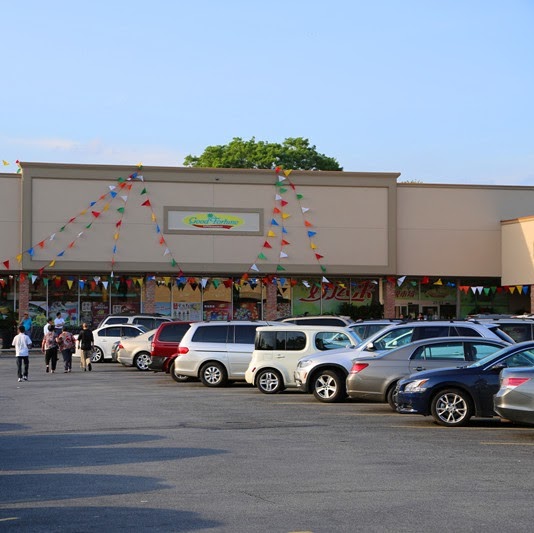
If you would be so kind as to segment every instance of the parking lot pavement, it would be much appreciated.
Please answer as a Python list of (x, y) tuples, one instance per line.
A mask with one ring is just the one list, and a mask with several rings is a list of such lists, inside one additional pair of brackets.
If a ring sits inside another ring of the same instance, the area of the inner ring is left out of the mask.
[(167, 375), (145, 373), (110, 363), (94, 365), (94, 372), (81, 372), (76, 363), (72, 374), (45, 374), (42, 357), (31, 355), (29, 383), (17, 383), (14, 356), (1, 355), (0, 360), (0, 437), (2, 480), (0, 484), (0, 529), (8, 531), (166, 531), (281, 532), (304, 531), (322, 532), (387, 531), (531, 531), (532, 520), (534, 429), (515, 426), (495, 420), (476, 420), (467, 428), (442, 428), (423, 417), (397, 415), (384, 404), (350, 402), (334, 405), (318, 403), (313, 397), (292, 390), (271, 397), (242, 384), (211, 390), (196, 382), (177, 384)]

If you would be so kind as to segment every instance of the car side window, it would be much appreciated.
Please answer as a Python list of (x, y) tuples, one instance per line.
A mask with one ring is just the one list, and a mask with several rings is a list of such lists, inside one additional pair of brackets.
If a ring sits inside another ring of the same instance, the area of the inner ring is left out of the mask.
[(234, 328), (234, 333), (235, 343), (242, 344), (254, 344), (255, 335), (257, 326), (253, 325), (235, 325)]
[(350, 339), (348, 335), (340, 332), (319, 332), (315, 337), (315, 345), (318, 350), (326, 350), (337, 349), (347, 347), (353, 344)]
[(222, 326), (201, 326), (197, 328), (193, 335), (192, 340), (194, 342), (224, 343), (226, 343), (228, 334), (228, 325)]
[(163, 327), (160, 332), (158, 340), (162, 342), (180, 342), (183, 336), (190, 326), (187, 324), (170, 324), (170, 325)]
[(302, 332), (298, 332), (288, 331), (286, 334), (286, 345), (284, 349), (294, 351), (300, 351), (305, 349), (306, 345), (306, 335)]
[[(412, 341), (432, 338), (443, 337), (448, 337), (450, 333), (449, 330), (449, 326), (438, 326), (427, 325), (423, 326), (415, 327), (413, 336)], [(455, 332), (450, 332), (453, 334)]]
[(525, 350), (514, 354), (504, 360), (507, 367), (530, 367), (534, 366), (534, 350)]
[(255, 350), (274, 350), (276, 345), (276, 332), (270, 331), (262, 331), (257, 334), (255, 342)]
[(503, 347), (487, 343), (475, 342), (466, 343), (467, 359), (471, 361), (477, 361), (502, 349)]
[(148, 328), (149, 329), (153, 329), (154, 327), (154, 319), (153, 319), (149, 317), (136, 317), (133, 321), (134, 324), (139, 324), (144, 326)]
[(531, 330), (531, 324), (506, 324), (502, 323), (504, 324), (499, 324), (499, 328), (511, 337), (515, 342), (520, 342), (532, 339)]
[(365, 339), (367, 337), (371, 335), (367, 331), (367, 326), (362, 325), (360, 326), (352, 326), (351, 328), (361, 339)]
[(135, 337), (144, 332), (140, 330), (139, 329), (126, 326), (122, 326), (121, 328), (120, 335), (122, 337)]
[(462, 342), (451, 342), (444, 344), (432, 344), (419, 347), (411, 358), (413, 359), (417, 359), (441, 361), (445, 361), (449, 360), (454, 361), (461, 361), (465, 360), (464, 345)]
[(480, 332), (473, 328), (466, 326), (453, 326), (455, 327), (451, 328), (455, 330), (456, 337), (457, 336), (458, 336), (481, 337), (482, 336)]
[(116, 326), (112, 327), (106, 328), (99, 333), (99, 336), (112, 337), (120, 337), (121, 335), (121, 327), (119, 326)]
[(128, 321), (128, 317), (111, 317), (106, 320), (106, 325), (120, 324), (125, 323)]
[(373, 342), (376, 350), (390, 350), (412, 342), (412, 336), (414, 331), (414, 327), (400, 327), (402, 328), (397, 328), (384, 334)]

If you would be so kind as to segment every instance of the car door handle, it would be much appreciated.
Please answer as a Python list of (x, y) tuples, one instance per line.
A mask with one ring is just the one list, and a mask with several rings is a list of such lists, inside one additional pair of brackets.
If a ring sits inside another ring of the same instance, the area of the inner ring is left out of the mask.
[(414, 369), (417, 371), (421, 371), (426, 370), (426, 368), (421, 366), (419, 366)]
[(285, 356), (280, 354), (279, 354), (275, 356), (275, 358), (280, 359), (285, 358)]

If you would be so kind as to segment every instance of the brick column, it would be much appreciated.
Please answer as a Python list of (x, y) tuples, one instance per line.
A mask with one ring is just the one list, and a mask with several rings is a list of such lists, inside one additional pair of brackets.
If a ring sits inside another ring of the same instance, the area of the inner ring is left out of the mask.
[(143, 311), (146, 313), (154, 313), (155, 311), (156, 282), (155, 279), (146, 279), (143, 289), (144, 293), (143, 304)]
[(384, 284), (384, 318), (395, 318), (395, 295), (396, 283), (386, 280)]
[(266, 296), (266, 300), (264, 306), (264, 313), (263, 320), (274, 320), (278, 317), (277, 304), (277, 286), (269, 282), (265, 287)]
[(24, 279), (20, 279), (18, 289), (18, 307), (19, 323), (24, 313), (29, 312), (30, 288), (30, 283), (27, 274)]

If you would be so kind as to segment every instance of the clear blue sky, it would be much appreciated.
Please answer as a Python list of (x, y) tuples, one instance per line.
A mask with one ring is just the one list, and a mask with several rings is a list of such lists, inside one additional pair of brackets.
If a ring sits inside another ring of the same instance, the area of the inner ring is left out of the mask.
[(0, 159), (12, 163), (0, 171), (16, 172), (15, 160), (78, 163), (107, 163), (181, 166), (187, 154), (200, 155), (207, 145), (225, 144), (235, 137), (281, 143), (286, 137), (306, 137), (322, 153), (336, 158), (346, 171), (399, 171), (402, 179), (429, 182), (534, 185), (534, 0), (403, 0), (354, 0), (186, 1), (92, 0), (88, 2), (27, 0), (2, 2), (0, 17), (1, 82)]

